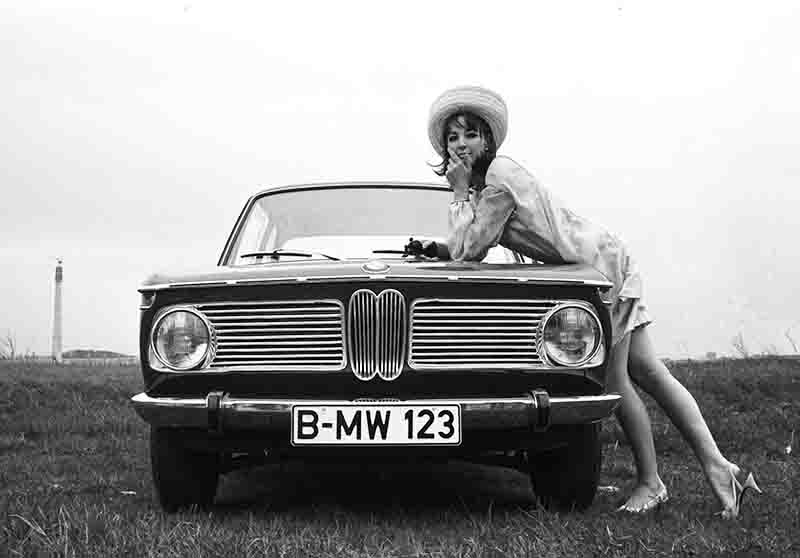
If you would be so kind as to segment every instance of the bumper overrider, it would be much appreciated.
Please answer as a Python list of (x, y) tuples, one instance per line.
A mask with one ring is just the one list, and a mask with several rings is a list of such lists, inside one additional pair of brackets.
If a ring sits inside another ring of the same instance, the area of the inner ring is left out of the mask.
[[(204, 429), (216, 433), (234, 430), (281, 431), (289, 432), (292, 421), (292, 409), (296, 406), (313, 406), (322, 407), (352, 404), (360, 401), (343, 400), (264, 398), (235, 397), (223, 392), (211, 392), (205, 398), (191, 397), (152, 397), (145, 393), (140, 393), (131, 398), (136, 411), (146, 422), (155, 427)], [(412, 399), (396, 403), (406, 405), (423, 405), (427, 406), (456, 405), (460, 408), (461, 425), (464, 431), (484, 431), (528, 428), (535, 431), (545, 431), (551, 426), (592, 423), (609, 417), (621, 401), (621, 396), (617, 394), (551, 397), (544, 391), (537, 390), (523, 396), (508, 397), (434, 399)]]

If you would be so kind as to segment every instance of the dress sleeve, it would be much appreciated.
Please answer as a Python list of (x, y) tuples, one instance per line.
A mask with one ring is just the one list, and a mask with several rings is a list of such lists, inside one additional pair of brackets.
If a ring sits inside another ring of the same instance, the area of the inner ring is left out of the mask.
[(451, 203), (449, 211), (449, 233), (447, 243), (452, 260), (482, 261), (489, 249), (497, 244), (503, 233), (506, 222), (516, 206), (513, 196), (506, 188), (488, 183), (479, 195), (467, 201), (455, 201)]

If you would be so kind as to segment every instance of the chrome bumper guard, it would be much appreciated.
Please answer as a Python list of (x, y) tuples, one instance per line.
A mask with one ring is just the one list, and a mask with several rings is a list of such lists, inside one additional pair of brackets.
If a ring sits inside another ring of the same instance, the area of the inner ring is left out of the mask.
[[(147, 423), (157, 427), (198, 428), (220, 433), (226, 430), (289, 430), (293, 405), (333, 405), (355, 402), (347, 400), (271, 399), (234, 397), (220, 392), (212, 392), (205, 398), (151, 397), (145, 393), (136, 394), (131, 400), (136, 411)], [(503, 398), (457, 399), (417, 399), (393, 402), (401, 404), (411, 403), (425, 405), (457, 404), (461, 406), (463, 430), (502, 430), (516, 428), (528, 428), (541, 431), (551, 426), (596, 422), (610, 416), (621, 400), (621, 396), (616, 394), (563, 397), (550, 397), (546, 392), (536, 390), (527, 396)], [(372, 400), (364, 404), (392, 404), (379, 400)]]

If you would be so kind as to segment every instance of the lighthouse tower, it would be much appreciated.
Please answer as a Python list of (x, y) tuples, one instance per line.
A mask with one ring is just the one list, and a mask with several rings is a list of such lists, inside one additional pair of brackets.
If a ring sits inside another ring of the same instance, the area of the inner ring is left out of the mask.
[(62, 259), (58, 258), (55, 273), (55, 281), (52, 342), (52, 357), (55, 362), (62, 363), (62, 290), (63, 276)]

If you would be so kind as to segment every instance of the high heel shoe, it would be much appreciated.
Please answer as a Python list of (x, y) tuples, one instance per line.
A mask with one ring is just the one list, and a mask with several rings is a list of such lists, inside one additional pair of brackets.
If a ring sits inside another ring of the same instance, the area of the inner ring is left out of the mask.
[(729, 471), (731, 482), (731, 487), (734, 498), (734, 504), (730, 507), (728, 507), (717, 513), (724, 519), (736, 519), (739, 515), (744, 496), (748, 489), (752, 489), (759, 494), (763, 493), (756, 483), (752, 473), (749, 473), (743, 484), (738, 481), (733, 471)]

